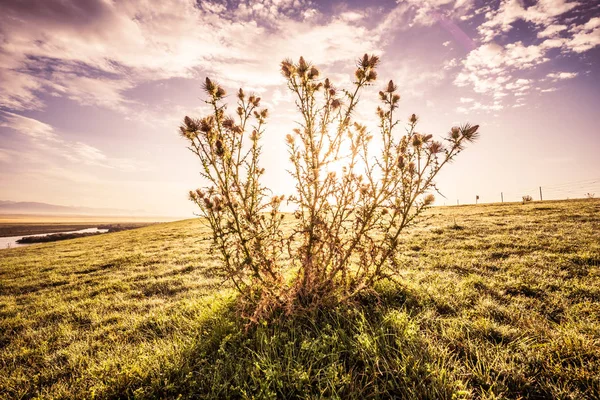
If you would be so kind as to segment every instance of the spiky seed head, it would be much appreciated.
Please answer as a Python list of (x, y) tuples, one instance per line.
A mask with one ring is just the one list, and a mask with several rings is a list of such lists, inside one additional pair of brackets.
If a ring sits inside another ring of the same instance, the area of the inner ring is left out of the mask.
[(373, 69), (374, 68), (376, 68), (379, 63), (380, 60), (378, 56), (374, 55), (372, 55), (369, 59), (369, 67)]
[(331, 107), (334, 109), (336, 109), (340, 107), (341, 105), (341, 101), (338, 99), (333, 99), (331, 103)]
[(452, 127), (449, 135), (452, 140), (458, 140), (460, 136), (460, 128), (455, 126), (456, 127)]
[(400, 169), (404, 169), (405, 165), (405, 161), (403, 156), (399, 156), (397, 164)]
[(370, 59), (368, 55), (368, 54), (365, 53), (363, 57), (359, 60), (358, 65), (364, 69), (365, 69), (369, 68), (370, 64)]
[(367, 75), (366, 77), (366, 81), (368, 82), (372, 82), (376, 80), (377, 78), (377, 72), (374, 70), (370, 70)]
[(409, 118), (409, 122), (412, 124), (416, 124), (418, 120), (418, 117), (413, 113)]
[(387, 101), (387, 94), (383, 91), (379, 91), (379, 95), (381, 100), (383, 101)]
[(469, 141), (473, 141), (474, 140), (478, 137), (478, 133), (479, 125), (471, 126), (467, 123), (462, 129), (462, 133), (465, 139)]
[(302, 56), (301, 56), (298, 62), (297, 67), (298, 74), (301, 76), (305, 76), (309, 69), (309, 65)]
[(435, 197), (433, 194), (429, 194), (424, 198), (423, 203), (424, 206), (428, 206), (434, 203), (435, 199)]
[(216, 94), (215, 92), (215, 97), (219, 99), (224, 97), (226, 95), (226, 91), (220, 86), (218, 86), (217, 89)]
[(313, 65), (308, 72), (308, 78), (310, 79), (314, 79), (318, 78), (319, 74), (319, 70), (315, 67)]
[(237, 95), (238, 97), (238, 99), (243, 100), (245, 98), (245, 94), (242, 88), (240, 88)]
[(281, 62), (281, 72), (283, 76), (289, 79), (290, 78), (296, 75), (296, 69), (293, 64), (293, 62), (289, 59), (285, 59), (285, 60)]
[(221, 140), (217, 140), (215, 143), (215, 154), (220, 157), (223, 157), (225, 152), (223, 144)]
[(226, 117), (228, 118), (225, 118), (222, 124), (223, 126), (224, 127), (228, 129), (232, 129), (235, 125), (234, 119), (230, 117)]
[(412, 137), (412, 143), (413, 147), (418, 148), (419, 148), (422, 146), (423, 142), (423, 137), (421, 134), (417, 133), (415, 133)]
[(392, 97), (392, 104), (397, 104), (399, 102), (400, 98), (401, 98), (399, 94), (394, 94)]
[(208, 94), (212, 96), (215, 93), (216, 89), (216, 88), (213, 82), (207, 77), (205, 79), (205, 84), (204, 82), (203, 88), (207, 93)]
[(436, 141), (434, 141), (430, 143), (428, 148), (431, 154), (437, 154), (443, 151), (443, 146), (440, 142)]
[(355, 76), (358, 81), (360, 81), (365, 78), (365, 72), (364, 70), (359, 68), (355, 72)]
[(204, 118), (200, 121), (200, 131), (207, 133), (211, 131), (213, 124), (213, 123), (214, 120), (212, 116)]
[(395, 92), (397, 90), (397, 86), (394, 84), (392, 80), (391, 79), (388, 83), (386, 90), (386, 92), (391, 93)]

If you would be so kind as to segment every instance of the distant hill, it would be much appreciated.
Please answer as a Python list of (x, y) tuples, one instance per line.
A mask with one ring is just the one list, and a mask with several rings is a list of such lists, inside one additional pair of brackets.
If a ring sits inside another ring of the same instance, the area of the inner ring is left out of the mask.
[(126, 215), (143, 215), (146, 213), (142, 210), (133, 210), (106, 208), (94, 208), (71, 206), (66, 206), (50, 204), (38, 202), (24, 202), (6, 201), (0, 200), (0, 214), (39, 214), (82, 215), (92, 215), (96, 216), (107, 215), (113, 216)]

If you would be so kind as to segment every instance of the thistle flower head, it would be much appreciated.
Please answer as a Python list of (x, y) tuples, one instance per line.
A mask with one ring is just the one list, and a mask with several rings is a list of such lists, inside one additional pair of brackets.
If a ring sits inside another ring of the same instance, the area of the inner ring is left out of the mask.
[(418, 116), (415, 116), (417, 115), (413, 113), (409, 118), (409, 122), (412, 124), (416, 124), (418, 120)]
[(476, 140), (479, 136), (478, 130), (480, 125), (476, 125), (472, 126), (469, 124), (465, 124), (460, 129), (463, 136), (467, 141), (472, 141)]
[(388, 83), (386, 90), (387, 93), (392, 93), (396, 91), (397, 90), (397, 86), (394, 84), (392, 80), (391, 79)]
[(203, 86), (203, 88), (210, 96), (214, 96), (212, 95), (216, 94), (217, 89), (217, 85), (211, 81), (208, 77), (206, 77), (205, 82)]
[(392, 97), (392, 104), (396, 105), (399, 101), (401, 97), (400, 96), (399, 94), (394, 94)]
[(403, 156), (399, 156), (397, 164), (400, 169), (404, 169), (405, 165), (405, 161)]
[(373, 69), (376, 68), (379, 62), (379, 57), (374, 55), (369, 56), (368, 54), (364, 54), (362, 58), (358, 60), (358, 66), (363, 69), (367, 69), (369, 68)]
[(180, 134), (184, 137), (191, 140), (195, 138), (197, 135), (199, 129), (199, 125), (198, 122), (187, 116), (186, 116), (183, 123), (179, 128)]
[(412, 136), (412, 139), (411, 144), (416, 148), (420, 148), (424, 142), (422, 134), (416, 133)]
[(309, 69), (308, 74), (308, 78), (312, 80), (318, 78), (319, 74), (319, 70), (315, 67), (313, 66)]
[(431, 154), (437, 154), (443, 151), (443, 146), (440, 142), (436, 141), (434, 141), (430, 143), (428, 148)]
[(459, 139), (460, 137), (460, 128), (455, 126), (456, 127), (452, 127), (450, 132), (449, 135), (450, 139), (451, 139), (455, 141)]
[(435, 199), (435, 196), (432, 194), (427, 194), (423, 200), (423, 204), (424, 206), (428, 206), (434, 203)]
[(225, 118), (222, 124), (224, 128), (231, 129), (235, 126), (235, 123), (233, 119), (234, 118), (228, 117), (226, 118)]
[(341, 105), (341, 101), (338, 99), (334, 99), (331, 101), (331, 105), (332, 109), (336, 109), (340, 107)]
[(215, 154), (220, 157), (223, 157), (225, 153), (224, 147), (222, 141), (218, 139), (217, 139), (215, 143)]
[(309, 69), (309, 65), (302, 56), (299, 59), (297, 66), (297, 70), (299, 75), (303, 76), (307, 73)]
[(245, 98), (245, 94), (242, 88), (240, 88), (238, 92), (238, 99), (243, 100)]
[(358, 81), (361, 81), (365, 76), (365, 72), (364, 70), (359, 68), (355, 72), (355, 76)]
[(369, 68), (370, 64), (370, 59), (368, 55), (368, 54), (365, 53), (361, 59), (359, 61), (359, 66), (364, 69)]
[(296, 75), (296, 69), (293, 63), (290, 59), (285, 59), (285, 60), (281, 62), (281, 72), (283, 76), (289, 79), (290, 78)]
[(374, 70), (370, 70), (367, 75), (366, 77), (366, 81), (369, 82), (375, 81), (377, 78), (377, 72)]
[(210, 117), (206, 117), (201, 120), (200, 121), (200, 126), (199, 128), (201, 132), (207, 133), (211, 131), (214, 124), (214, 117), (212, 116), (208, 116)]

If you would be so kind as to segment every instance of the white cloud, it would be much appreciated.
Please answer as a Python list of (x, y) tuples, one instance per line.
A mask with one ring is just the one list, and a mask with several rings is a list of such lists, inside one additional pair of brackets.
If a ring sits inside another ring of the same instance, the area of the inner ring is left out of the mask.
[(486, 14), (487, 21), (482, 24), (478, 29), (484, 41), (488, 42), (492, 40), (501, 33), (506, 33), (512, 29), (512, 24), (519, 20), (533, 23), (540, 26), (547, 26), (552, 24), (555, 18), (571, 10), (579, 5), (579, 2), (564, 0), (540, 0), (535, 4), (525, 8), (520, 0), (503, 0), (496, 11), (488, 11)]
[(544, 50), (538, 46), (524, 46), (521, 41), (504, 46), (494, 43), (487, 43), (470, 52), (463, 62), (463, 69), (454, 80), (456, 86), (472, 86), (474, 91), (478, 93), (492, 93), (504, 90), (522, 89), (523, 84), (507, 83), (511, 78), (514, 71), (526, 69), (547, 61)]
[[(98, 2), (93, 10), (79, 9), (70, 3), (48, 0), (48, 6), (42, 9), (26, 9), (16, 6), (0, 8), (0, 23), (3, 27), (3, 43), (0, 47), (0, 80), (3, 84), (0, 90), (0, 104), (14, 110), (43, 108), (38, 93), (44, 92), (69, 98), (86, 105), (97, 105), (123, 111), (128, 107), (124, 92), (142, 82), (177, 77), (196, 77), (199, 73), (212, 75), (228, 84), (268, 86), (281, 83), (278, 71), (278, 62), (287, 56), (309, 55), (312, 61), (321, 65), (353, 60), (363, 52), (380, 52), (380, 36), (387, 26), (377, 26), (371, 30), (355, 24), (361, 15), (355, 12), (344, 12), (341, 18), (326, 21), (316, 15), (316, 11), (303, 1), (293, 0), (252, 1), (240, 3), (236, 9), (228, 10), (217, 2), (203, 2), (198, 8), (193, 0), (166, 0), (159, 3), (137, 0), (125, 2)], [(78, 13), (96, 13), (86, 21), (77, 22)], [(62, 15), (46, 15), (57, 8)]]
[(559, 72), (557, 73), (549, 73), (546, 77), (556, 80), (562, 80), (575, 78), (578, 74), (579, 73), (573, 72)]
[(549, 25), (543, 30), (537, 33), (537, 37), (540, 38), (546, 38), (553, 37), (557, 34), (567, 29), (567, 25), (563, 25), (553, 24), (554, 25)]
[[(142, 166), (129, 160), (110, 158), (105, 155), (100, 149), (78, 141), (75, 142), (64, 139), (57, 134), (52, 126), (38, 120), (13, 113), (4, 111), (0, 111), (0, 127), (6, 128), (14, 131), (30, 139), (24, 144), (28, 147), (28, 154), (38, 154), (37, 161), (42, 161), (47, 159), (52, 156), (61, 157), (75, 163), (80, 163), (108, 168), (115, 168), (123, 170), (129, 170)], [(10, 150), (2, 149), (6, 152)]]

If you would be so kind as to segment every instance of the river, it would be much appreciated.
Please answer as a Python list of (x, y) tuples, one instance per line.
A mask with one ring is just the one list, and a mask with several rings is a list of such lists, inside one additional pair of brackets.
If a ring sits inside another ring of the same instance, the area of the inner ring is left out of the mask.
[(56, 232), (45, 234), (40, 234), (20, 236), (4, 237), (0, 237), (0, 250), (10, 248), (21, 247), (28, 246), (35, 243), (20, 244), (16, 241), (24, 237), (39, 236), (46, 236), (52, 234), (60, 234), (83, 233), (104, 233), (108, 232), (108, 229), (88, 228), (86, 229), (78, 230), (74, 231)]

